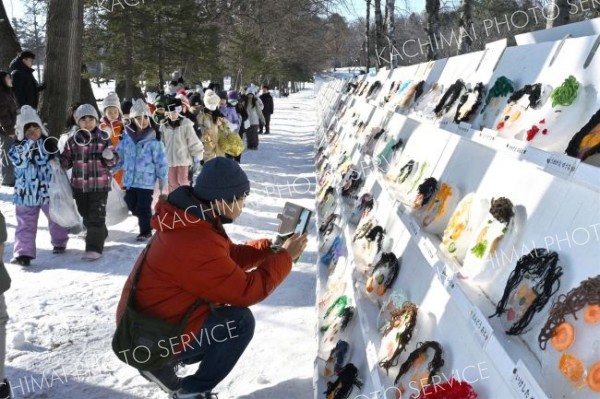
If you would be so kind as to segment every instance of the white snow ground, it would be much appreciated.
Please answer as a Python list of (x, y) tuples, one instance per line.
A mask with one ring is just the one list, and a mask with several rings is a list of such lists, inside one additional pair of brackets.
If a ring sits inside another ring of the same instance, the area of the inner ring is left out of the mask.
[[(14, 398), (167, 398), (166, 394), (144, 379), (132, 368), (120, 362), (112, 353), (111, 340), (115, 325), (115, 310), (123, 284), (143, 245), (136, 242), (137, 220), (132, 216), (119, 225), (111, 226), (104, 257), (95, 263), (86, 263), (80, 260), (85, 241), (78, 237), (71, 237), (66, 254), (52, 255), (46, 219), (42, 216), (39, 224), (37, 244), (37, 257), (29, 268), (5, 263), (12, 278), (12, 288), (5, 294), (10, 318), (7, 329), (7, 378), (12, 382)], [(316, 352), (315, 331), (315, 286), (316, 244), (313, 225), (308, 249), (287, 280), (264, 302), (252, 308), (257, 321), (257, 329), (253, 340), (233, 371), (216, 389), (220, 398), (269, 399), (304, 399), (312, 397), (313, 360)], [(272, 120), (272, 134), (260, 136), (261, 143), (258, 151), (249, 151), (242, 156), (242, 165), (252, 181), (252, 192), (244, 212), (236, 223), (226, 227), (235, 243), (262, 237), (272, 237), (277, 227), (276, 215), (288, 200), (313, 209), (315, 181), (312, 156), (316, 121), (314, 109), (314, 93), (307, 90), (286, 98), (275, 99), (276, 112)], [(0, 191), (0, 209), (6, 218), (9, 236), (4, 257), (6, 263), (11, 258), (16, 222), (11, 189), (3, 187)], [(191, 374), (196, 368), (189, 365), (182, 373)]]

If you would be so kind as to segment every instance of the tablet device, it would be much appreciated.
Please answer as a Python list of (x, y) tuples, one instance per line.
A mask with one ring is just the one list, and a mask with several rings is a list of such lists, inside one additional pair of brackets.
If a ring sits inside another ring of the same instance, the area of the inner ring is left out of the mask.
[(312, 211), (298, 205), (287, 202), (285, 205), (282, 213), (277, 216), (280, 221), (280, 223), (277, 236), (273, 243), (273, 246), (279, 247), (290, 237), (295, 233), (303, 234), (307, 231), (310, 221), (312, 215)]
[(294, 232), (300, 234), (304, 234), (307, 230), (310, 219), (312, 213), (311, 211), (307, 209), (303, 209), (302, 211)]

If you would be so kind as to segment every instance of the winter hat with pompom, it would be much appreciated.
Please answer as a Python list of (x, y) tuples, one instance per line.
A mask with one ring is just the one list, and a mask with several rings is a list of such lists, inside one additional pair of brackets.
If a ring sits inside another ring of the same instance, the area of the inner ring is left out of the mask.
[(138, 117), (142, 117), (144, 116), (149, 117), (150, 115), (150, 111), (146, 103), (141, 99), (137, 99), (133, 104), (130, 111), (129, 115), (131, 119)]
[(157, 97), (158, 97), (158, 93), (156, 92), (147, 92), (146, 95), (146, 102), (150, 104), (154, 104)]
[(102, 102), (102, 109), (103, 113), (108, 107), (115, 107), (119, 109), (119, 112), (121, 112), (121, 107), (120, 100), (118, 96), (115, 92), (109, 92)]
[(204, 103), (206, 108), (212, 111), (214, 111), (219, 107), (221, 99), (220, 98), (213, 90), (207, 90), (204, 95)]
[(90, 104), (81, 104), (77, 109), (74, 114), (74, 118), (77, 124), (79, 124), (80, 119), (81, 119), (86, 116), (91, 116), (97, 120), (99, 119), (98, 114), (95, 108)]
[(42, 131), (42, 135), (47, 137), (48, 133), (40, 118), (34, 108), (28, 105), (24, 105), (21, 109), (16, 121), (16, 134), (18, 140), (23, 140), (25, 136), (25, 126), (29, 124), (35, 124), (39, 126)]

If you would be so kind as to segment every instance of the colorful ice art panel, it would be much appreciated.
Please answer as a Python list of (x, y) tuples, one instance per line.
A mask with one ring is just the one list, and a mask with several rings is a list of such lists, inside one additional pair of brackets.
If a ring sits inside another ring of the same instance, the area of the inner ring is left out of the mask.
[(437, 117), (442, 117), (452, 109), (456, 104), (458, 100), (466, 89), (464, 82), (462, 80), (458, 79), (455, 83), (450, 86), (444, 94), (436, 106), (433, 111)]
[(400, 271), (401, 261), (394, 255), (396, 254), (389, 252), (391, 253), (382, 253), (379, 260), (371, 270), (371, 274), (366, 283), (365, 289), (367, 294), (380, 297), (383, 297), (391, 287), (395, 281)]
[(420, 209), (425, 206), (429, 204), (436, 193), (438, 189), (438, 182), (435, 178), (431, 177), (426, 179), (419, 185), (417, 189), (417, 193), (412, 203), (412, 209)]
[(423, 226), (426, 230), (435, 234), (441, 234), (448, 222), (451, 216), (450, 212), (456, 207), (460, 196), (460, 191), (455, 187), (453, 187), (445, 183), (441, 183), (433, 198), (429, 202), (429, 204), (425, 207), (422, 222)]
[(469, 245), (460, 273), (462, 277), (469, 278), (474, 278), (489, 279), (500, 270), (500, 264), (493, 256), (497, 253), (510, 253), (510, 246), (521, 230), (522, 218), (520, 217), (515, 218), (516, 213), (516, 209), (512, 203), (508, 198), (503, 197), (492, 200), (490, 210), (483, 220)]
[(495, 123), (499, 115), (505, 108), (509, 98), (515, 90), (515, 86), (513, 82), (504, 76), (500, 76), (489, 91), (486, 96), (482, 110), (479, 125), (482, 128), (488, 128), (495, 129)]
[(497, 305), (495, 314), (490, 317), (501, 316), (507, 329), (505, 334), (512, 335), (519, 335), (527, 331), (534, 316), (541, 311), (550, 299), (560, 288), (560, 278), (563, 274), (562, 267), (558, 266), (559, 257), (558, 253), (541, 248), (537, 248), (519, 259), (515, 268), (509, 277), (502, 297)]
[(349, 304), (351, 302), (345, 294), (336, 300), (327, 310), (324, 315), (321, 322), (320, 331), (323, 335), (321, 341), (321, 351), (328, 351), (332, 349), (337, 341), (342, 338), (342, 335), (346, 330), (353, 319), (355, 314), (355, 308)]
[(532, 146), (552, 152), (562, 152), (567, 146), (575, 128), (581, 125), (581, 120), (586, 120), (593, 111), (589, 108), (595, 105), (596, 96), (591, 87), (584, 87), (571, 75), (558, 87), (554, 89), (551, 95), (551, 101), (547, 101), (545, 105), (540, 109), (538, 118), (529, 122), (522, 131), (515, 134), (514, 139), (528, 142)]
[(415, 110), (424, 114), (432, 114), (434, 109), (438, 103), (443, 94), (443, 88), (439, 83), (434, 83), (426, 94), (421, 97), (415, 104)]
[(461, 96), (456, 113), (453, 119), (455, 123), (468, 122), (476, 113), (482, 102), (484, 91), (484, 87), (483, 83), (477, 83), (473, 89), (469, 90)]
[(571, 139), (566, 149), (566, 154), (573, 157), (580, 159), (585, 162), (589, 162), (599, 166), (598, 155), (600, 152), (600, 110), (598, 110), (591, 118)]
[(425, 81), (420, 81), (418, 82), (413, 82), (402, 95), (400, 95), (396, 105), (396, 109), (402, 109), (407, 108), (414, 102), (412, 101), (417, 101), (422, 94)]
[(508, 100), (508, 104), (496, 122), (494, 127), (499, 133), (499, 137), (513, 138), (521, 132), (529, 128), (539, 116), (538, 110), (546, 103), (550, 96), (552, 89), (550, 86), (537, 83), (532, 85), (527, 85), (523, 88), (513, 93)]
[(327, 385), (327, 389), (325, 393), (327, 399), (346, 399), (350, 397), (354, 387), (362, 388), (363, 384), (361, 380), (358, 377), (359, 372), (356, 366), (351, 363), (347, 363), (337, 374), (337, 379), (333, 382), (329, 382)]
[(547, 320), (538, 337), (540, 348), (544, 351), (542, 360), (543, 370), (547, 370), (548, 378), (560, 378), (568, 385), (562, 386), (566, 389), (561, 393), (571, 398), (600, 398), (600, 275), (583, 281), (581, 285), (571, 290), (565, 295), (561, 295), (553, 305)]
[(351, 354), (350, 348), (350, 344), (343, 340), (339, 340), (336, 345), (331, 351), (324, 368), (324, 376), (328, 379), (333, 379), (342, 369), (345, 364), (349, 361)]
[(419, 344), (417, 348), (412, 352), (401, 366), (398, 374), (393, 384), (397, 387), (396, 395), (396, 399), (417, 398), (421, 390), (426, 386), (431, 384), (433, 376), (437, 375), (441, 367), (444, 365), (443, 352), (441, 345), (435, 341), (428, 341)]
[(378, 254), (382, 252), (386, 233), (383, 227), (377, 224), (377, 222), (373, 217), (357, 227), (353, 240), (355, 253), (355, 259), (357, 263), (357, 270), (366, 275), (374, 262)]
[(400, 356), (405, 350), (412, 337), (413, 332), (417, 322), (417, 314), (418, 310), (416, 304), (409, 302), (405, 302), (400, 309), (395, 309), (391, 312), (390, 316), (382, 330), (382, 336), (381, 345), (379, 353), (379, 366), (388, 372), (390, 368), (397, 365)]
[(469, 248), (468, 246), (471, 241), (474, 234), (488, 211), (490, 204), (488, 200), (481, 198), (475, 193), (468, 193), (461, 201), (456, 208), (444, 232), (441, 247), (446, 253), (457, 260), (462, 263)]

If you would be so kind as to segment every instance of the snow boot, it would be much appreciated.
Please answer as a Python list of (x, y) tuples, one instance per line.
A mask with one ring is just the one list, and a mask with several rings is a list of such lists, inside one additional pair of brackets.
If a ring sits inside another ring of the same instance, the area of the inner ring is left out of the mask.
[(165, 369), (149, 371), (139, 371), (140, 374), (146, 379), (158, 385), (160, 389), (169, 394), (174, 395), (180, 388), (181, 381), (175, 372), (175, 369), (165, 368)]
[(13, 257), (10, 261), (10, 263), (15, 264), (17, 264), (23, 266), (30, 266), (30, 263), (33, 258), (29, 256), (21, 255), (23, 256), (19, 256)]
[(217, 393), (213, 393), (209, 391), (202, 393), (186, 393), (182, 391), (184, 390), (180, 390), (174, 394), (173, 399), (218, 399)]
[(5, 378), (1, 384), (0, 382), (0, 398), (5, 399), (10, 399), (12, 398), (11, 393), (11, 389), (9, 381)]
[(52, 253), (55, 254), (62, 254), (66, 251), (66, 247), (54, 247)]
[(142, 242), (147, 240), (151, 238), (152, 237), (152, 233), (151, 232), (149, 233), (140, 233), (136, 238), (137, 241)]
[(97, 252), (91, 251), (86, 251), (82, 257), (81, 259), (87, 261), (95, 261), (101, 258), (102, 256), (102, 254)]

